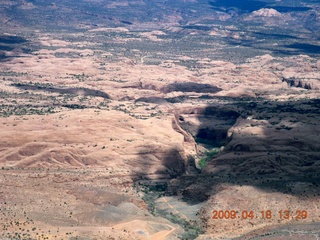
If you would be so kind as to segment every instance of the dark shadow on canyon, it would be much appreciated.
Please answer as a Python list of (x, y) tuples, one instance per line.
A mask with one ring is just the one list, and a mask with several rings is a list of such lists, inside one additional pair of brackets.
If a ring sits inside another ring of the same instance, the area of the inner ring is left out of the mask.
[(21, 53), (29, 53), (31, 49), (27, 49), (25, 45), (24, 44), (28, 43), (28, 40), (22, 37), (18, 36), (4, 35), (0, 35), (0, 62), (3, 62), (8, 61), (13, 58), (21, 57)]
[(60, 88), (49, 85), (40, 85), (21, 83), (15, 83), (11, 85), (14, 86), (20, 89), (30, 91), (28, 90), (36, 91), (40, 91), (53, 93), (66, 94), (70, 94), (87, 96), (100, 97), (107, 99), (111, 98), (108, 94), (102, 91), (93, 89), (83, 88)]
[(19, 44), (26, 43), (27, 41), (27, 40), (23, 38), (18, 36), (2, 35), (0, 37), (0, 44)]
[[(220, 183), (227, 183), (235, 185), (251, 185), (268, 192), (273, 191), (304, 197), (313, 197), (320, 196), (320, 150), (319, 133), (310, 131), (316, 125), (320, 118), (320, 99), (310, 99), (279, 102), (265, 99), (242, 101), (236, 98), (232, 102), (223, 107), (222, 115), (214, 106), (208, 106), (197, 118), (201, 123), (195, 136), (215, 147), (223, 146), (223, 150), (214, 157), (202, 171), (202, 173), (193, 177), (180, 177), (181, 184), (176, 184), (171, 191), (181, 195), (187, 200), (194, 202), (200, 202), (219, 190)], [(237, 125), (247, 129), (248, 133), (244, 135), (245, 130), (238, 137), (236, 131), (227, 132), (234, 123), (238, 115), (239, 117)], [(296, 189), (289, 187), (291, 183), (304, 182), (309, 187)], [(210, 124), (210, 117), (214, 122), (225, 118), (227, 129), (221, 124)], [(258, 134), (249, 130), (260, 126), (264, 133)], [(187, 123), (183, 128), (188, 131)], [(309, 135), (303, 137), (304, 132)], [(239, 122), (240, 117), (244, 123)], [(196, 189), (193, 193), (190, 189)], [(190, 187), (194, 185), (199, 187)]]
[[(280, 102), (263, 98), (255, 99), (228, 98), (229, 103), (211, 105), (203, 108), (195, 107), (179, 113), (179, 123), (181, 127), (199, 141), (206, 142), (209, 147), (223, 147), (219, 153), (210, 160), (200, 173), (195, 172), (186, 174), (185, 172), (188, 167), (188, 163), (182, 168), (183, 160), (176, 149), (172, 149), (163, 155), (160, 161), (167, 169), (163, 174), (175, 180), (168, 183), (167, 194), (179, 196), (191, 204), (202, 202), (222, 190), (221, 185), (226, 183), (232, 185), (250, 185), (268, 192), (280, 192), (303, 198), (320, 196), (320, 151), (319, 132), (310, 130), (316, 126), (320, 118), (320, 99), (309, 99), (286, 101)], [(148, 170), (148, 158), (144, 158), (143, 166), (147, 166), (137, 176), (141, 179)], [(243, 128), (243, 132), (238, 133), (234, 130), (228, 131), (234, 124)], [(292, 188), (295, 183), (302, 183), (306, 187)], [(192, 126), (193, 118), (200, 122), (200, 126)], [(260, 127), (263, 131), (258, 135), (252, 130)], [(304, 132), (309, 136), (303, 136)]]
[(294, 44), (286, 45), (285, 47), (290, 49), (294, 49), (296, 52), (301, 53), (315, 53), (320, 52), (320, 45), (309, 44), (303, 43), (292, 43)]
[[(132, 170), (131, 175), (132, 173), (134, 181), (144, 181), (153, 180), (157, 181), (162, 179), (167, 180), (180, 176), (184, 174), (186, 170), (185, 162), (178, 149), (173, 147), (168, 149), (164, 152), (162, 150), (158, 152), (154, 149), (146, 147), (146, 148), (141, 149), (138, 155), (139, 157), (134, 160), (137, 165), (141, 167), (137, 170)], [(156, 168), (156, 171), (152, 171), (152, 168)]]
[(161, 92), (165, 93), (176, 92), (174, 91), (183, 92), (188, 92), (207, 93), (216, 93), (222, 90), (221, 88), (214, 86), (210, 84), (205, 84), (190, 82), (185, 82), (181, 83), (177, 82), (177, 83), (168, 84), (161, 89)]

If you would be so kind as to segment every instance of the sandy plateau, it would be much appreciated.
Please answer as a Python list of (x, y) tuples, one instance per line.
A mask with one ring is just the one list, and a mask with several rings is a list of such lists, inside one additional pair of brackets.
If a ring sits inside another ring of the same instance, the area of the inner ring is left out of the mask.
[[(250, 58), (240, 63), (181, 55), (174, 59), (162, 59), (132, 48), (128, 57), (112, 49), (101, 50), (99, 41), (89, 41), (91, 34), (116, 34), (115, 41), (124, 44), (131, 39), (131, 32), (124, 28), (88, 28), (79, 33), (70, 34), (66, 39), (34, 30), (26, 43), (17, 44), (10, 51), (5, 48), (0, 50), (5, 59), (1, 61), (0, 104), (0, 235), (2, 239), (189, 239), (196, 237), (203, 239), (250, 238), (253, 233), (261, 237), (268, 234), (281, 237), (298, 235), (300, 231), (294, 229), (295, 224), (309, 234), (304, 239), (319, 238), (320, 206), (320, 130), (319, 126), (320, 108), (320, 60), (306, 55), (276, 57), (266, 54)], [(214, 219), (214, 211), (253, 211), (256, 215), (252, 218)], [(137, 35), (145, 41), (164, 42), (165, 33), (161, 31), (149, 31)], [(22, 50), (31, 42), (37, 46), (31, 53)], [(278, 212), (291, 210), (290, 218), (280, 218)], [(267, 210), (272, 211), (273, 217), (265, 218), (258, 215)], [(309, 216), (296, 217), (302, 210)], [(107, 8), (119, 7), (111, 3)], [(256, 15), (269, 15), (260, 11)]]

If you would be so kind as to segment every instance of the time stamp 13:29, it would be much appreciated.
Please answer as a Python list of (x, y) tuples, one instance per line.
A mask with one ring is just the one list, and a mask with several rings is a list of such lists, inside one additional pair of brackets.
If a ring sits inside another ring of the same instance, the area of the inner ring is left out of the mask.
[(293, 219), (300, 220), (307, 219), (308, 217), (308, 212), (305, 210), (297, 210), (293, 211), (287, 210), (281, 210), (277, 212), (274, 212), (270, 210), (256, 211), (250, 211), (244, 210), (240, 211), (230, 210), (213, 210), (212, 213), (212, 219), (220, 220), (225, 219), (266, 219), (270, 220), (275, 218), (280, 219)]

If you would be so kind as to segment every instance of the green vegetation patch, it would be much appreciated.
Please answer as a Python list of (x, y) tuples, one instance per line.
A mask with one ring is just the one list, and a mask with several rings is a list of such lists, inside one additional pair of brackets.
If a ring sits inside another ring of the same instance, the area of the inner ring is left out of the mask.
[(211, 150), (206, 152), (205, 155), (205, 157), (201, 158), (198, 163), (200, 168), (202, 169), (202, 168), (206, 167), (207, 163), (212, 160), (212, 159), (219, 151), (219, 149), (215, 148)]

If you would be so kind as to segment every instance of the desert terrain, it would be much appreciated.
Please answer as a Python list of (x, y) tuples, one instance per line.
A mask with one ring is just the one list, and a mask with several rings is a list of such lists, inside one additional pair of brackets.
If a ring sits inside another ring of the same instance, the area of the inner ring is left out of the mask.
[(315, 1), (245, 1), (244, 5), (236, 1), (143, 1), (123, 1), (85, 0), (81, 1), (7, 0), (0, 3), (0, 201), (0, 239), (239, 239), (318, 239), (320, 235), (320, 98), (320, 25), (319, 4)]

